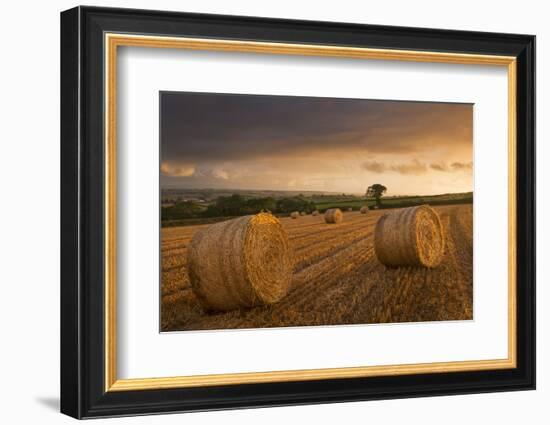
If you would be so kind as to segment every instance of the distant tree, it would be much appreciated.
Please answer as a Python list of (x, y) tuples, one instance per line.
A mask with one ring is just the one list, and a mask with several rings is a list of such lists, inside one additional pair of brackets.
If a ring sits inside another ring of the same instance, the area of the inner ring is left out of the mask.
[(381, 204), (380, 198), (386, 193), (387, 189), (384, 185), (380, 184), (376, 183), (378, 184), (372, 184), (374, 185), (368, 187), (366, 193), (366, 197), (370, 197), (370, 198), (374, 197), (376, 202), (376, 206), (379, 207)]
[(192, 201), (184, 201), (182, 202), (178, 202), (170, 206), (162, 207), (161, 212), (161, 220), (166, 221), (171, 220), (175, 220), (198, 217), (202, 213), (203, 209), (200, 205)]
[(251, 198), (247, 199), (239, 194), (234, 194), (230, 196), (219, 196), (214, 203), (208, 206), (204, 214), (204, 215), (208, 217), (233, 216), (239, 216), (251, 214), (256, 214), (262, 211), (275, 211), (277, 207), (277, 202), (273, 197), (259, 198)]
[(267, 197), (265, 198), (253, 198), (249, 199), (246, 203), (246, 208), (244, 209), (244, 213), (249, 214), (256, 214), (262, 211), (275, 211), (277, 207), (277, 203), (275, 199), (271, 197)]
[(246, 203), (246, 199), (242, 196), (238, 194), (233, 194), (230, 196), (219, 196), (216, 201), (212, 209), (213, 209), (216, 214), (214, 215), (227, 216), (237, 216), (242, 214), (242, 210)]
[(289, 198), (282, 198), (277, 201), (276, 211), (282, 213), (287, 213), (295, 211), (303, 211), (309, 213), (316, 209), (315, 202), (309, 201), (299, 196)]

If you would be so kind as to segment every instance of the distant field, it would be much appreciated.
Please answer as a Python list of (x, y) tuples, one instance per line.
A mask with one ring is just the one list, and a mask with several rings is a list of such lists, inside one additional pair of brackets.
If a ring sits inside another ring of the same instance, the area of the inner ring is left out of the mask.
[[(469, 193), (452, 194), (448, 194), (429, 196), (413, 196), (391, 197), (383, 197), (381, 201), (381, 208), (398, 208), (425, 204), (434, 205), (446, 205), (468, 203), (473, 203), (473, 195), (470, 191)], [(318, 197), (314, 196), (310, 199), (317, 205), (318, 209), (322, 210), (333, 207), (358, 209), (365, 204), (371, 207), (375, 205), (375, 199), (366, 200), (363, 198), (353, 198), (338, 196), (328, 196)]]
[(175, 189), (163, 188), (161, 194), (163, 199), (200, 199), (205, 202), (208, 203), (221, 196), (229, 196), (234, 194), (238, 194), (248, 198), (253, 198), (272, 197), (276, 198), (297, 196), (302, 195), (306, 197), (324, 194), (331, 195), (340, 195), (331, 192), (311, 191), (296, 191), (274, 190), (256, 190), (234, 189)]
[[(443, 205), (470, 204), (474, 201), (472, 192), (447, 194), (427, 196), (406, 196), (382, 197), (380, 209), (396, 208), (400, 208), (426, 204), (433, 206)], [(322, 212), (330, 208), (352, 209), (358, 211), (362, 206), (367, 205), (371, 208), (375, 206), (375, 200), (353, 195), (333, 194), (307, 193), (302, 195), (302, 199), (315, 204), (315, 208)], [(224, 216), (218, 216), (216, 217), (198, 217), (167, 220), (162, 220), (162, 227), (169, 227), (184, 226), (218, 222), (232, 217)], [(271, 194), (279, 198), (284, 194), (289, 194), (296, 195), (297, 192), (253, 192), (241, 191), (244, 197)], [(197, 206), (198, 209), (204, 211), (211, 201), (206, 201)], [(289, 215), (289, 212), (282, 213), (275, 211), (271, 211), (276, 215), (280, 217), (285, 217)], [(206, 192), (210, 195), (224, 193), (226, 195), (231, 192)], [(260, 212), (260, 210), (256, 210), (255, 213)]]
[[(444, 258), (440, 266), (432, 270), (409, 267), (390, 269), (379, 263), (374, 253), (373, 240), (374, 225), (384, 211), (370, 211), (367, 215), (356, 212), (345, 212), (343, 224), (337, 225), (325, 224), (322, 216), (304, 216), (295, 220), (285, 217), (280, 220), (289, 235), (295, 261), (292, 283), (289, 293), (277, 304), (222, 313), (207, 313), (202, 309), (190, 286), (186, 268), (186, 249), (194, 234), (207, 224), (162, 229), (162, 283), (161, 328), (165, 331), (327, 325), (452, 320), (473, 320), (472, 255), (472, 205), (449, 205), (435, 207), (442, 219), (446, 242)], [(418, 196), (408, 201), (420, 202)], [(458, 202), (459, 198), (446, 201)]]

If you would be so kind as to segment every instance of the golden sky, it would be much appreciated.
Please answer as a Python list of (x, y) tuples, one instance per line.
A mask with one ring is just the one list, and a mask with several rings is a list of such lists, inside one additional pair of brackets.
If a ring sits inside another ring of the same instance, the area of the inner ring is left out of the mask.
[(473, 105), (466, 104), (279, 96), (268, 96), (175, 92), (161, 92), (161, 188), (208, 188), (344, 192), (362, 194), (370, 184), (381, 183), (388, 188), (388, 195), (453, 193), (472, 191), (473, 131)]

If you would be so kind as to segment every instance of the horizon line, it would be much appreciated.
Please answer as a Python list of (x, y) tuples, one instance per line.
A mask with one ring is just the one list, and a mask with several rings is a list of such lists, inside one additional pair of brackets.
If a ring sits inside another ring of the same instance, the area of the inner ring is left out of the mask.
[[(221, 191), (225, 191), (229, 192), (234, 191), (241, 191), (276, 192), (303, 192), (307, 193), (310, 192), (320, 193), (354, 195), (365, 196), (364, 193), (358, 192), (331, 191), (321, 190), (315, 190), (309, 189), (305, 190), (297, 189), (271, 189), (231, 188), (215, 188), (211, 187), (199, 188), (171, 187), (160, 187), (160, 190), (194, 190), (198, 191), (202, 190)], [(452, 192), (445, 192), (433, 194), (404, 193), (384, 195), (385, 197), (408, 196), (429, 196), (452, 195), (473, 193), (473, 189), (468, 191)]]

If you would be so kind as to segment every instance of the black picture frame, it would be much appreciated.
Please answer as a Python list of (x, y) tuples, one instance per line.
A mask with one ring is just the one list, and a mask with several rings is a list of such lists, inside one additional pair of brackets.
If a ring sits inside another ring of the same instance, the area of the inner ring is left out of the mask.
[[(61, 412), (76, 418), (81, 418), (321, 403), (535, 389), (535, 36), (526, 35), (443, 30), (260, 18), (90, 7), (77, 7), (61, 13)], [(254, 40), (278, 43), (305, 43), (322, 45), (513, 56), (517, 58), (517, 327), (517, 367), (512, 369), (288, 382), (111, 392), (105, 392), (104, 291), (104, 178), (105, 174), (104, 154), (104, 36), (105, 32), (132, 33), (241, 40)]]

